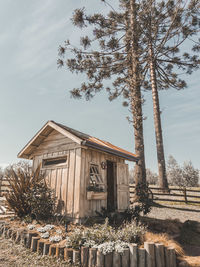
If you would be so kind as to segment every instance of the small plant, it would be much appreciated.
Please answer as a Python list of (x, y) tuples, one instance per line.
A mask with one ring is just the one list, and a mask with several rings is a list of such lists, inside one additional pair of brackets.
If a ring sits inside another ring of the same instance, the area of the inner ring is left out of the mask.
[(62, 240), (62, 236), (56, 235), (51, 237), (50, 236), (50, 240), (49, 238), (50, 242), (56, 243), (61, 241)]
[(35, 227), (35, 225), (31, 224), (32, 225), (28, 225), (27, 227), (29, 230), (33, 230)]
[(143, 215), (145, 215), (151, 211), (151, 209), (153, 202), (153, 196), (148, 186), (148, 183), (138, 183), (136, 186), (135, 191), (135, 195), (134, 204), (128, 209), (124, 212), (124, 216), (125, 220), (129, 221), (136, 220), (137, 224), (139, 222), (141, 213), (143, 213)]
[(40, 171), (40, 167), (38, 167), (35, 172), (30, 172), (28, 168), (22, 169), (24, 168), (12, 169), (12, 167), (8, 173), (9, 175), (8, 180), (10, 184), (11, 191), (6, 194), (6, 198), (9, 208), (15, 211), (15, 212), (20, 218), (24, 218), (27, 222), (31, 222), (32, 219), (43, 220), (51, 218), (53, 216), (55, 208), (55, 200), (54, 193), (47, 185), (44, 178)]
[(42, 237), (40, 238), (47, 239), (48, 239), (50, 235), (49, 232), (46, 232), (40, 235)]
[(39, 227), (41, 228), (37, 228), (37, 231), (41, 233), (45, 233), (46, 231), (45, 227)]
[(54, 229), (55, 226), (50, 224), (46, 224), (48, 225), (44, 225), (46, 226), (44, 227), (46, 231), (48, 231)]
[(100, 184), (93, 183), (91, 184), (87, 187), (87, 191), (100, 192), (104, 192), (104, 188), (99, 185)]

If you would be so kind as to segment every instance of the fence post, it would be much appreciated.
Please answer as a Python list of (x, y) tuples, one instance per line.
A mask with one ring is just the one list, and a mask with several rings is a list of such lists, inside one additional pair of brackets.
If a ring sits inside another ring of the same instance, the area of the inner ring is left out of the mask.
[(146, 257), (145, 253), (146, 255), (146, 250), (143, 248), (139, 248), (138, 251), (138, 267), (146, 267), (145, 264), (146, 266), (145, 261), (146, 263)]
[(137, 266), (138, 262), (138, 249), (137, 244), (131, 244), (129, 245), (130, 249), (130, 267), (137, 267), (138, 265)]
[(186, 186), (183, 191), (185, 200), (186, 205), (188, 203), (187, 198), (187, 191)]
[(88, 265), (89, 250), (89, 248), (87, 247), (81, 247), (81, 263), (83, 267), (87, 267)]
[(146, 250), (146, 257), (147, 267), (155, 267), (155, 244), (152, 242), (144, 242), (144, 247)]
[(156, 266), (163, 267), (165, 266), (164, 261), (165, 261), (164, 256), (164, 248), (163, 244), (155, 244), (155, 248), (156, 260)]

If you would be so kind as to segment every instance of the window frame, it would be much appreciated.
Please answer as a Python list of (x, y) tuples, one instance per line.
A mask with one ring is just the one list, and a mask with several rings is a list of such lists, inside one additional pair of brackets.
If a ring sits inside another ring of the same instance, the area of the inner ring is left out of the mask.
[[(93, 184), (103, 185), (104, 185), (104, 184), (101, 173), (100, 172), (100, 168), (99, 164), (98, 164), (91, 162), (89, 165), (89, 183), (95, 185)], [(92, 179), (92, 176), (95, 177), (95, 180)], [(93, 170), (92, 172), (90, 171)]]
[[(68, 162), (68, 158), (66, 154), (65, 156), (60, 156), (50, 157), (42, 159), (42, 167), (43, 169), (54, 168), (58, 168), (64, 166), (66, 166)], [(56, 163), (45, 165), (45, 163), (49, 161), (49, 162), (52, 161), (56, 161), (57, 159), (57, 161), (61, 160), (65, 160), (65, 162), (57, 163)]]

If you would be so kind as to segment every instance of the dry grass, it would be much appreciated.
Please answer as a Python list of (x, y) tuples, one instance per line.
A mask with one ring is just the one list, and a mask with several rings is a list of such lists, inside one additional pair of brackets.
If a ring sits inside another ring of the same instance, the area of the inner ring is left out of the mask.
[(4, 266), (13, 267), (49, 267), (47, 266), (56, 267), (63, 267), (72, 266), (68, 264), (67, 263), (67, 262), (60, 260), (58, 260), (55, 258), (47, 256), (42, 256), (36, 253), (34, 253), (20, 245), (18, 245), (14, 243), (9, 239), (4, 239), (0, 238), (0, 267), (6, 267)]
[(162, 243), (164, 246), (173, 248), (174, 249), (175, 249), (177, 255), (182, 256), (184, 255), (184, 251), (182, 247), (175, 241), (169, 238), (170, 237), (166, 234), (156, 234), (149, 232), (148, 231), (145, 235), (145, 241), (147, 242)]

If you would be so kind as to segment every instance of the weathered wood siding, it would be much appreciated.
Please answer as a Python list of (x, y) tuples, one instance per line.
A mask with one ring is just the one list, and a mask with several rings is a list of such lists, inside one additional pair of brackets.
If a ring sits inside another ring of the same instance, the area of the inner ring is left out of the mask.
[[(82, 149), (81, 158), (81, 179), (80, 206), (80, 217), (83, 217), (87, 215), (96, 215), (95, 211), (101, 211), (101, 207), (103, 207), (107, 208), (107, 200), (87, 200), (87, 191), (86, 189), (90, 182), (90, 172), (89, 168), (91, 163), (96, 164), (99, 166), (99, 170), (102, 177), (102, 179), (106, 189), (107, 183), (107, 170), (101, 168), (101, 162), (105, 162), (108, 160), (113, 162), (117, 164), (118, 163), (124, 163), (124, 159), (96, 150), (90, 149)], [(116, 170), (115, 169), (115, 173), (116, 175)]]
[(65, 165), (56, 166), (54, 165), (42, 168), (42, 171), (46, 173), (46, 178), (49, 184), (55, 191), (58, 202), (58, 212), (62, 212), (62, 213), (74, 218), (79, 218), (80, 188), (81, 157), (81, 149), (79, 145), (74, 142), (70, 139), (66, 137), (54, 130), (38, 147), (35, 151), (33, 155), (33, 168), (36, 169), (39, 164), (42, 164), (42, 160), (45, 159), (63, 156), (67, 156), (67, 161)]
[[(92, 163), (98, 165), (101, 176), (106, 190), (107, 184), (107, 170), (101, 168), (101, 162), (105, 162), (108, 160), (114, 162), (115, 167), (114, 172), (115, 179), (117, 179), (117, 166), (121, 163), (120, 176), (123, 176), (123, 173), (124, 159), (93, 149), (81, 147), (80, 145), (54, 130), (53, 130), (34, 151), (33, 155), (33, 169), (36, 169), (39, 164), (45, 159), (67, 156), (67, 160), (66, 164), (42, 167), (42, 171), (46, 173), (46, 178), (49, 184), (55, 191), (58, 202), (58, 212), (61, 212), (66, 215), (76, 219), (91, 215), (96, 215), (95, 211), (101, 211), (101, 207), (107, 208), (107, 200), (87, 200), (87, 187), (90, 182), (90, 164)], [(125, 200), (126, 191), (120, 197), (125, 204)], [(125, 170), (124, 175), (128, 175)], [(127, 194), (130, 192), (127, 189)]]

